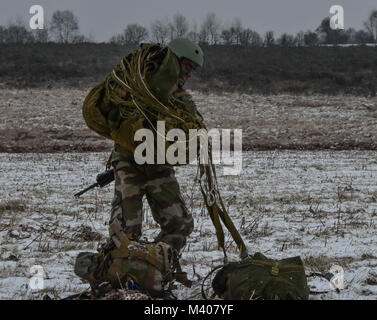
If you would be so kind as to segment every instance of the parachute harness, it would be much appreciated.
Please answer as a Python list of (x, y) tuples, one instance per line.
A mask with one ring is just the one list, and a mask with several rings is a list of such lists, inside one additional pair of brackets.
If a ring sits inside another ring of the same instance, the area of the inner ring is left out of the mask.
[[(106, 93), (112, 103), (120, 106), (119, 112), (122, 117), (127, 118), (131, 116), (147, 120), (153, 131), (158, 135), (162, 135), (156, 128), (148, 115), (152, 115), (154, 120), (161, 120), (165, 121), (166, 130), (178, 128), (182, 129), (185, 133), (187, 138), (190, 129), (197, 129), (200, 135), (202, 134), (200, 129), (206, 129), (204, 122), (195, 114), (188, 111), (181, 107), (179, 102), (173, 95), (169, 95), (165, 103), (161, 101), (152, 93), (148, 84), (145, 79), (148, 67), (146, 61), (156, 53), (156, 47), (152, 45), (143, 50), (138, 50), (133, 52), (127, 56), (123, 57), (120, 63), (112, 72), (106, 80)], [(203, 164), (200, 160), (204, 155), (198, 155), (198, 161), (200, 176), (199, 180), (201, 192), (210, 217), (215, 228), (219, 247), (223, 248), (224, 256), (224, 261), (227, 262), (227, 259), (224, 242), (224, 232), (220, 220), (221, 219), (239, 248), (241, 258), (248, 256), (246, 247), (240, 235), (229, 216), (226, 210), (219, 192), (215, 168), (212, 159), (212, 151), (209, 144), (208, 150), (201, 149), (201, 153), (207, 153), (208, 164)], [(130, 95), (130, 99), (125, 99), (119, 95), (114, 89), (117, 84)], [(181, 141), (174, 142), (185, 143), (187, 149), (189, 140)], [(198, 135), (192, 138), (197, 139)]]

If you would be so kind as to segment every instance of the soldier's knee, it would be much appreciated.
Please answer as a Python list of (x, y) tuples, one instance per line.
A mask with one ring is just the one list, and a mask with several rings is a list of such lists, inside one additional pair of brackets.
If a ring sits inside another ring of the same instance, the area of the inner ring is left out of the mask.
[(184, 237), (188, 237), (192, 232), (194, 229), (194, 220), (191, 215), (188, 215), (187, 218), (185, 218), (181, 225), (181, 227), (179, 231)]

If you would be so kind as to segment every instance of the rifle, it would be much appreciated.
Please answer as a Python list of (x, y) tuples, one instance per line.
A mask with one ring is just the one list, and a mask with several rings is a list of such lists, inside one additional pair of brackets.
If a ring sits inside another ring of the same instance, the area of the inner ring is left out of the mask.
[(97, 175), (96, 180), (97, 182), (95, 183), (75, 194), (73, 195), (76, 197), (78, 197), (91, 189), (98, 186), (102, 188), (103, 187), (109, 184), (113, 181), (114, 181), (114, 171), (112, 168), (111, 170), (107, 170)]

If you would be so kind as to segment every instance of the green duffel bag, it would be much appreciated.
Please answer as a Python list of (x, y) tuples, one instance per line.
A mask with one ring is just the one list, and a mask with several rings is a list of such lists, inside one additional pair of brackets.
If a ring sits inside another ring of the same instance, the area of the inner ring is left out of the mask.
[(216, 274), (212, 282), (212, 287), (214, 291), (219, 297), (224, 299), (241, 300), (259, 299), (272, 300), (307, 300), (309, 297), (309, 289), (307, 284), (307, 280), (303, 263), (300, 257), (295, 257), (279, 260), (270, 259), (260, 253), (257, 253), (239, 262), (230, 263), (221, 268)]

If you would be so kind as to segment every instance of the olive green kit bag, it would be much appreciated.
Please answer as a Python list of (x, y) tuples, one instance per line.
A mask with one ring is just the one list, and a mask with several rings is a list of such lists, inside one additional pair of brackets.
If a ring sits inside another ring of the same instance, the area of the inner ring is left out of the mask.
[(212, 281), (212, 287), (216, 295), (224, 299), (239, 300), (254, 300), (258, 299), (269, 300), (307, 300), (309, 297), (309, 289), (307, 284), (307, 280), (303, 263), (300, 257), (295, 257), (278, 260), (270, 259), (260, 253), (256, 253), (239, 262), (233, 262), (225, 265), (218, 271)]

